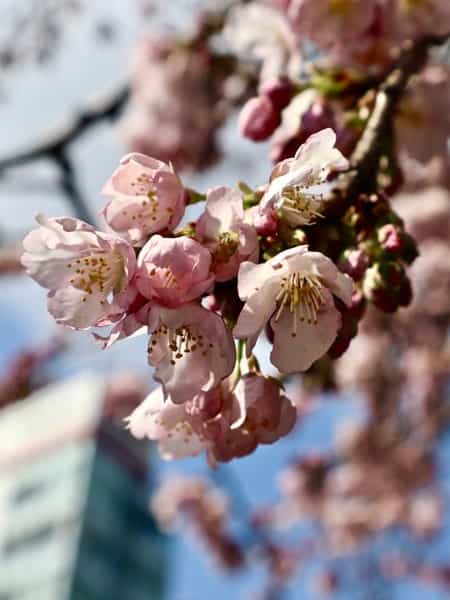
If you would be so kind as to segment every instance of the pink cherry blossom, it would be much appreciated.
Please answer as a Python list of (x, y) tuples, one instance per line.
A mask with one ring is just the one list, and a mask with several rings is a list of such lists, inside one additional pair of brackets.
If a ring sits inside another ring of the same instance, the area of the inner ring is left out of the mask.
[[(421, 178), (427, 183), (425, 175), (431, 166), (431, 180), (434, 171), (436, 172), (435, 179), (442, 185), (447, 187), (450, 180), (450, 161), (447, 144), (450, 131), (450, 119), (448, 108), (450, 100), (450, 67), (445, 65), (431, 63), (410, 83), (407, 93), (400, 104), (395, 121), (395, 137), (401, 166), (405, 175), (407, 184)], [(419, 128), (421, 135), (417, 135)]]
[(208, 192), (205, 210), (197, 222), (196, 229), (196, 235), (198, 240), (211, 250), (213, 258), (212, 269), (216, 276), (216, 281), (226, 281), (236, 276), (240, 265), (243, 261), (255, 262), (258, 260), (259, 248), (257, 235), (254, 227), (244, 222), (244, 213), (242, 197), (238, 191), (228, 187), (217, 187)]
[(169, 400), (164, 398), (162, 388), (158, 387), (137, 407), (127, 419), (128, 426), (133, 436), (139, 439), (147, 438), (158, 442), (158, 449), (162, 458), (168, 460), (178, 459), (190, 456), (196, 456), (206, 449), (208, 441), (202, 433), (202, 422), (199, 417), (190, 415), (186, 412), (184, 404), (175, 404)]
[(271, 361), (281, 372), (290, 373), (307, 370), (313, 363), (326, 353), (336, 338), (341, 322), (340, 314), (335, 307), (333, 294), (349, 306), (351, 302), (353, 283), (350, 277), (339, 272), (335, 265), (321, 253), (308, 251), (307, 246), (299, 246), (283, 252), (263, 264), (242, 263), (238, 277), (238, 289), (240, 298), (245, 302), (234, 331), (235, 337), (247, 340), (247, 353), (251, 351), (264, 327), (269, 321), (274, 335)]
[(308, 137), (304, 144), (299, 147), (294, 157), (284, 160), (276, 165), (272, 172), (270, 183), (261, 203), (261, 212), (270, 211), (276, 208), (287, 222), (296, 226), (312, 223), (320, 215), (320, 211), (325, 195), (330, 187), (324, 183), (332, 171), (340, 171), (348, 168), (348, 161), (335, 146), (336, 135), (332, 129), (325, 129)]
[(231, 378), (224, 380), (217, 388), (197, 396), (195, 400), (176, 405), (169, 399), (164, 400), (162, 388), (153, 391), (143, 403), (126, 419), (131, 433), (140, 440), (145, 437), (158, 442), (158, 448), (162, 457), (169, 460), (197, 455), (206, 450), (210, 464), (214, 465), (217, 461), (223, 462), (252, 453), (259, 444), (271, 444), (290, 432), (296, 421), (296, 409), (289, 399), (283, 395), (281, 386), (271, 379), (255, 374), (247, 374), (239, 381), (234, 389)]
[(133, 244), (142, 245), (148, 238), (152, 234), (166, 229), (173, 230), (182, 218), (185, 206), (185, 191), (178, 177), (172, 167), (160, 161), (142, 154), (133, 153), (124, 157), (119, 166), (104, 186), (102, 193), (112, 198), (105, 207), (103, 213), (107, 223), (116, 232), (127, 237)]
[(199, 297), (210, 287), (214, 280), (214, 276), (210, 273), (210, 269), (212, 260), (211, 253), (198, 242), (186, 236), (182, 236), (175, 238), (165, 238), (159, 235), (153, 235), (140, 252), (138, 258), (138, 268), (136, 276), (136, 285), (141, 294), (145, 297), (156, 301), (163, 306), (172, 307), (180, 306)]
[(252, 2), (245, 5), (238, 5), (232, 8), (229, 12), (224, 33), (225, 38), (232, 51), (248, 60), (250, 58), (262, 62), (261, 80), (266, 80), (285, 75), (297, 77), (300, 71), (302, 61), (298, 46), (296, 37), (286, 16), (279, 10), (270, 6), (260, 4), (256, 2)]
[(231, 334), (221, 317), (197, 304), (191, 303), (172, 310), (154, 305), (150, 310), (148, 323), (151, 333), (151, 338), (148, 348), (148, 363), (155, 368), (155, 379), (161, 383), (166, 397), (176, 404), (190, 401), (203, 392), (210, 391), (232, 372), (235, 362), (235, 349)]
[(392, 6), (387, 6), (392, 14), (398, 36), (418, 38), (428, 34), (437, 35), (444, 35), (450, 32), (450, 3), (446, 0), (394, 0), (394, 9), (392, 12)]
[(48, 218), (42, 214), (37, 217), (39, 227), (28, 234), (23, 241), (24, 252), (22, 262), (28, 274), (42, 286), (49, 289), (48, 300), (48, 309), (58, 323), (78, 329), (83, 329), (96, 325), (106, 325), (118, 320), (137, 293), (129, 284), (135, 272), (136, 264), (135, 254), (131, 246), (121, 238), (100, 232), (84, 222), (74, 218)]
[(176, 36), (157, 36), (153, 31), (151, 36), (141, 40), (134, 52), (131, 76), (131, 98), (123, 119), (121, 128), (127, 145), (134, 151), (146, 153), (174, 164), (177, 170), (199, 170), (208, 166), (216, 161), (220, 153), (217, 147), (216, 133), (228, 111), (227, 104), (224, 100), (224, 70), (217, 67), (214, 57), (207, 43), (179, 44)]
[(337, 44), (347, 49), (347, 52), (365, 41), (368, 32), (375, 18), (379, 0), (324, 0), (320, 1), (312, 0), (291, 0), (288, 9), (288, 14), (298, 33), (307, 38), (321, 48), (328, 50)]
[(290, 432), (295, 424), (297, 414), (294, 406), (290, 400), (282, 394), (282, 389), (278, 383), (261, 375), (253, 374), (247, 374), (240, 379), (233, 392), (233, 418), (228, 423), (222, 419), (220, 423), (220, 428), (210, 452), (211, 458), (223, 462), (251, 453), (260, 444), (269, 444), (273, 443)]
[(108, 349), (116, 342), (123, 339), (136, 336), (142, 334), (147, 333), (148, 329), (148, 316), (151, 305), (148, 299), (143, 297), (138, 291), (133, 299), (130, 303), (126, 311), (111, 329), (108, 335), (104, 336), (94, 332), (93, 336), (101, 345), (103, 349)]

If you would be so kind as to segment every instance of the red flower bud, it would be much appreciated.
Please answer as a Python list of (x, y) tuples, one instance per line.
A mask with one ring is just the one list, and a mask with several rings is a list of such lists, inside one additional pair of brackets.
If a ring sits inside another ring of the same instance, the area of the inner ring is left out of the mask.
[(386, 224), (378, 230), (378, 239), (382, 247), (386, 250), (390, 252), (397, 253), (401, 251), (403, 247), (402, 235), (398, 228), (392, 224)]
[(239, 119), (239, 126), (241, 134), (245, 137), (255, 141), (261, 141), (267, 139), (281, 123), (281, 118), (279, 112), (268, 98), (264, 96), (250, 98), (244, 106), (241, 111)]
[(289, 104), (293, 93), (293, 84), (287, 77), (277, 79), (270, 79), (263, 83), (259, 90), (261, 95), (266, 97), (270, 100), (274, 107), (280, 111)]

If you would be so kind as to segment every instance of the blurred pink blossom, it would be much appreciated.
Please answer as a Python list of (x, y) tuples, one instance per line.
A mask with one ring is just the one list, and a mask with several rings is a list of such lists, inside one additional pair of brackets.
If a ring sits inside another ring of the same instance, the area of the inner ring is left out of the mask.
[(124, 138), (132, 151), (144, 153), (172, 163), (180, 170), (196, 170), (204, 168), (215, 161), (218, 155), (215, 136), (217, 130), (222, 123), (226, 112), (222, 99), (223, 75), (215, 69), (213, 56), (207, 44), (196, 44), (189, 48), (179, 46), (176, 39), (146, 38), (135, 49), (132, 71), (132, 94), (128, 109), (123, 118), (121, 127)]

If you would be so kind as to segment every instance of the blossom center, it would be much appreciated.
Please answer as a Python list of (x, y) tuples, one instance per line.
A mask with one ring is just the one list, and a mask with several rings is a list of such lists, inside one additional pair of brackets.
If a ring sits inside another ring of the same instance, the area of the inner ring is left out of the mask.
[(212, 348), (213, 344), (208, 344), (204, 338), (203, 334), (199, 333), (188, 325), (175, 328), (171, 328), (162, 322), (159, 327), (153, 332), (151, 341), (148, 347), (148, 355), (152, 354), (156, 346), (160, 344), (168, 349), (170, 356), (170, 362), (173, 366), (181, 359), (194, 353), (200, 353), (203, 357), (207, 356), (207, 347)]
[(110, 253), (98, 252), (75, 260), (66, 264), (66, 268), (69, 270), (70, 276), (69, 283), (75, 288), (83, 290), (87, 295), (81, 299), (84, 303), (89, 295), (96, 294), (102, 297), (100, 303), (105, 305), (105, 299), (110, 293), (120, 291), (121, 283), (124, 272), (124, 263), (123, 256), (118, 252), (114, 251)]
[[(131, 183), (135, 196), (144, 196), (147, 198), (142, 200), (140, 208), (126, 209), (122, 209), (122, 215), (138, 223), (145, 229), (148, 221), (157, 221), (160, 214), (161, 208), (156, 191), (155, 191), (153, 182), (150, 176), (146, 173), (142, 173)], [(164, 211), (171, 217), (175, 209), (168, 206)]]
[(332, 15), (339, 16), (345, 16), (349, 14), (351, 8), (349, 0), (329, 0), (329, 11)]
[(219, 235), (218, 244), (214, 252), (214, 257), (216, 261), (221, 263), (226, 262), (234, 255), (237, 250), (239, 246), (239, 234), (236, 232), (231, 231), (227, 232), (224, 232)]
[(284, 188), (281, 199), (280, 208), (285, 211), (296, 214), (301, 217), (301, 219), (307, 223), (310, 223), (321, 216), (320, 208), (323, 201), (323, 194), (319, 192), (315, 193), (313, 191), (309, 186), (303, 185), (296, 185)]
[(165, 267), (161, 268), (156, 267), (152, 267), (148, 272), (149, 276), (153, 277), (157, 274), (162, 280), (162, 287), (167, 288), (179, 287), (178, 281), (176, 277), (170, 268)]
[(428, 0), (403, 0), (401, 4), (403, 11), (407, 12), (421, 8), (428, 7), (429, 7), (430, 9)]
[(324, 301), (322, 293), (322, 286), (317, 276), (310, 274), (295, 272), (281, 279), (280, 286), (281, 288), (276, 298), (278, 309), (274, 321), (278, 321), (284, 310), (289, 310), (292, 315), (292, 330), (291, 334), (294, 338), (297, 334), (297, 328), (298, 320), (316, 325), (318, 321), (318, 312)]

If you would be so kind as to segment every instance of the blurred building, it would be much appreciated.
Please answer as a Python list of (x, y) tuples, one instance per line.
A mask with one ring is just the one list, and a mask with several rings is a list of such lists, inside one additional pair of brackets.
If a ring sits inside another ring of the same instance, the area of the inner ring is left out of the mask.
[(164, 597), (165, 569), (165, 545), (148, 512), (148, 447), (134, 440), (121, 424), (104, 417), (105, 383), (100, 379), (85, 375), (40, 389), (26, 399), (0, 411), (0, 600), (157, 600)]

